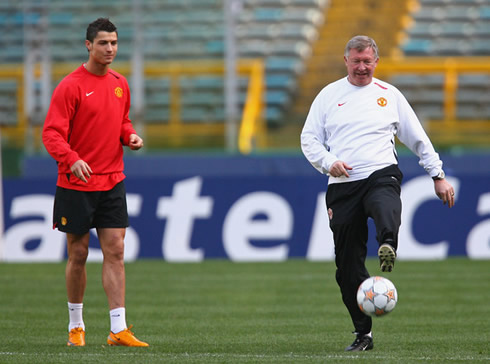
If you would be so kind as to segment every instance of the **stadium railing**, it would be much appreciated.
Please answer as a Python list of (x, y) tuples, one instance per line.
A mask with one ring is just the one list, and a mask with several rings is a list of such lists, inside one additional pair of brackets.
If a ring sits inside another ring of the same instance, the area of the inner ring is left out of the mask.
[[(446, 146), (460, 145), (465, 146), (490, 146), (490, 118), (484, 113), (471, 114), (471, 108), (462, 112), (465, 106), (465, 102), (460, 91), (463, 86), (463, 80), (471, 76), (490, 79), (490, 57), (407, 57), (405, 58), (383, 58), (376, 71), (377, 77), (385, 79), (402, 75), (416, 75), (424, 77), (427, 91), (418, 97), (428, 97), (429, 105), (441, 107), (440, 117), (419, 115), (432, 140), (439, 145)], [(224, 75), (224, 65), (222, 61), (197, 62), (165, 62), (149, 63), (145, 65), (145, 78), (150, 79), (165, 76), (169, 81), (168, 119), (164, 121), (143, 123), (144, 132), (153, 138), (164, 136), (178, 140), (187, 136), (206, 135), (224, 136), (225, 130), (223, 118), (212, 123), (204, 122), (192, 122), (181, 118), (182, 110), (186, 106), (181, 103), (183, 97), (179, 78), (206, 75)], [(265, 66), (261, 60), (241, 60), (238, 65), (238, 73), (246, 78), (248, 82), (243, 104), (238, 144), (241, 153), (249, 153), (256, 148), (267, 149), (267, 130), (264, 118), (264, 98)], [(13, 79), (17, 80), (16, 105), (17, 123), (2, 124), (2, 136), (22, 145), (25, 141), (28, 133), (34, 136), (33, 141), (40, 144), (40, 125), (30, 122), (24, 112), (23, 66), (0, 66), (0, 82), (7, 80), (11, 84)], [(53, 68), (53, 79), (59, 79), (74, 69), (77, 65), (67, 64), (56, 64)], [(442, 90), (433, 91), (435, 86), (426, 84), (435, 76), (442, 78)], [(117, 64), (115, 69), (126, 75), (130, 76), (131, 68), (129, 63)], [(466, 93), (465, 98), (473, 97)], [(434, 97), (431, 92), (437, 93)]]
[(482, 118), (462, 119), (457, 116), (458, 99), (457, 95), (458, 89), (458, 80), (461, 75), (472, 74), (490, 74), (490, 57), (407, 57), (405, 58), (383, 58), (376, 70), (377, 77), (384, 78), (402, 74), (414, 74), (427, 76), (437, 74), (442, 74), (444, 78), (443, 85), (443, 111), (441, 120), (430, 119), (422, 120), (425, 128), (435, 143), (446, 146), (457, 145), (490, 145), (490, 122), (488, 118)]
[[(207, 75), (223, 75), (225, 71), (225, 66), (223, 61), (210, 60), (197, 62), (189, 61), (175, 62), (177, 61), (145, 63), (144, 72), (145, 79), (161, 77), (166, 77), (170, 78), (168, 120), (164, 121), (165, 117), (163, 113), (159, 123), (143, 123), (144, 135), (151, 135), (153, 139), (163, 136), (171, 138), (180, 139), (192, 135), (207, 136), (205, 135), (224, 136), (226, 120), (222, 119), (212, 123), (194, 122), (182, 122), (182, 95), (180, 78)], [(255, 147), (266, 148), (267, 131), (263, 114), (265, 67), (262, 60), (256, 59), (242, 59), (237, 62), (237, 74), (248, 78), (248, 84), (243, 107), (237, 144), (240, 153), (247, 154), (252, 152)], [(40, 143), (41, 124), (29, 122), (29, 118), (24, 109), (24, 70), (22, 65), (0, 65), (0, 83), (4, 80), (17, 80), (16, 97), (17, 123), (1, 126), (3, 136), (18, 145), (24, 143), (27, 132), (34, 136), (35, 147), (40, 148)], [(52, 65), (52, 75), (53, 81), (59, 80), (80, 65), (75, 64), (57, 63)], [(121, 63), (113, 68), (129, 77), (131, 73), (131, 63)], [(40, 78), (40, 69), (39, 64), (35, 69), (36, 77)]]

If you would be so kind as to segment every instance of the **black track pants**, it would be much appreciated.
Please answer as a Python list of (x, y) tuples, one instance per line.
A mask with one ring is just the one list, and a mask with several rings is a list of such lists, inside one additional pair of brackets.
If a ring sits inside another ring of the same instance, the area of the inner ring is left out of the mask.
[(371, 332), (372, 323), (371, 318), (363, 314), (358, 307), (356, 297), (357, 290), (361, 282), (370, 276), (364, 264), (367, 253), (368, 227), (367, 222), (369, 216), (374, 220), (376, 229), (376, 236), (380, 245), (387, 240), (397, 249), (399, 228), (401, 221), (401, 210), (400, 187), (403, 176), (397, 165), (392, 165), (375, 172), (366, 179), (352, 182), (333, 184), (328, 186), (326, 200), (330, 222), (330, 227), (333, 232), (335, 247), (336, 279), (341, 291), (343, 301), (349, 312), (356, 332), (362, 334)]

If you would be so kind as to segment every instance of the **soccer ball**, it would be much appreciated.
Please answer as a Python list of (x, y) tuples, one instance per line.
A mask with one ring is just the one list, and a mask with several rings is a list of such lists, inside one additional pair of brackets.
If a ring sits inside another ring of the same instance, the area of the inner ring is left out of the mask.
[(367, 315), (372, 316), (381, 316), (390, 312), (395, 308), (398, 297), (397, 291), (393, 283), (389, 280), (383, 277), (377, 276), (373, 276), (362, 282), (357, 291), (357, 300), (360, 310)]

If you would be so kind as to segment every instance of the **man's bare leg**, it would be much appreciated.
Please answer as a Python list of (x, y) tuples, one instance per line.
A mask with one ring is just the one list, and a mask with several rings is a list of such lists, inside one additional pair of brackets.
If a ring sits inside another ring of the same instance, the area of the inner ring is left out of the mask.
[(86, 269), (86, 262), (88, 254), (89, 238), (90, 237), (89, 233), (78, 235), (67, 233), (67, 246), (68, 258), (65, 271), (66, 286), (68, 299), (68, 302), (75, 303), (82, 303), (83, 301), (87, 278)]
[(98, 228), (97, 232), (103, 254), (102, 283), (107, 296), (109, 307), (111, 310), (117, 308), (125, 306), (125, 279), (124, 256), (124, 246), (125, 228)]
[(68, 303), (69, 321), (68, 328), (69, 334), (67, 346), (85, 346), (85, 325), (83, 319), (83, 301), (87, 278), (85, 266), (88, 254), (89, 237), (89, 233), (78, 235), (67, 233), (67, 246), (68, 258), (65, 270), (65, 275)]

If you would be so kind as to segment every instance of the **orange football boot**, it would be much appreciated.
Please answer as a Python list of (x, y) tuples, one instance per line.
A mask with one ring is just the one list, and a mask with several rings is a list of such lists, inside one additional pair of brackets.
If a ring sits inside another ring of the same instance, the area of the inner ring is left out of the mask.
[(78, 328), (73, 328), (69, 333), (69, 338), (67, 344), (67, 346), (85, 346), (85, 331), (80, 327), (76, 327)]
[(149, 345), (148, 343), (141, 341), (135, 337), (133, 332), (130, 331), (132, 324), (130, 327), (116, 334), (111, 331), (107, 339), (107, 344), (113, 346), (119, 346), (140, 347), (148, 347)]

